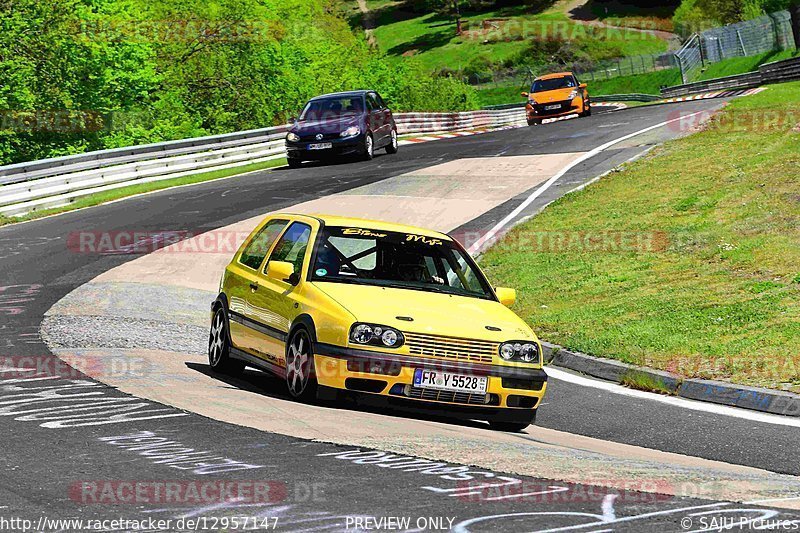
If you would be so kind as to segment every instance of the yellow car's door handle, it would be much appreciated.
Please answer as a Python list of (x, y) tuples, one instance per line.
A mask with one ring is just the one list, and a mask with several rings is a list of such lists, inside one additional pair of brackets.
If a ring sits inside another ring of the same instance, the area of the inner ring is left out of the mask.
[(250, 283), (249, 285), (252, 291), (257, 291), (259, 286), (257, 283)]

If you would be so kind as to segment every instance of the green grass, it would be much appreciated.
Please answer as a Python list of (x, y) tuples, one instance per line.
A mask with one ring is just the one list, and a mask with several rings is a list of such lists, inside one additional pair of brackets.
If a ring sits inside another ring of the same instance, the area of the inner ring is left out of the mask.
[(208, 181), (236, 175), (248, 172), (267, 169), (285, 165), (286, 159), (284, 158), (232, 168), (212, 171), (177, 178), (154, 182), (133, 185), (80, 197), (68, 205), (53, 208), (34, 211), (20, 217), (8, 217), (0, 214), (0, 226), (36, 219), (82, 208), (94, 206), (128, 197), (139, 194), (165, 189), (171, 187)]
[(753, 56), (733, 58), (710, 64), (699, 77), (698, 81), (706, 80), (749, 72), (757, 70), (759, 66), (765, 63), (787, 59), (794, 57), (799, 54), (797, 50), (787, 50), (783, 51), (775, 51)]
[[(577, 24), (560, 11), (544, 9), (550, 2), (541, 2), (535, 6), (519, 5), (491, 11), (464, 13), (465, 35), (455, 36), (455, 24), (450, 16), (434, 13), (419, 14), (404, 10), (402, 3), (384, 4), (375, 10), (376, 27), (374, 34), (380, 50), (397, 59), (412, 57), (425, 69), (431, 71), (442, 69), (461, 71), (477, 60), (498, 64), (525, 60), (534, 61), (538, 58), (524, 56), (536, 37), (568, 37), (590, 57), (597, 59), (627, 55), (658, 53), (667, 49), (666, 42), (658, 38), (631, 31), (606, 32)], [(506, 18), (509, 31), (492, 30), (482, 31), (482, 20)]]
[(619, 94), (627, 94), (638, 93), (659, 95), (661, 87), (674, 85), (682, 83), (679, 69), (666, 69), (635, 76), (625, 76), (603, 80), (596, 80), (594, 81), (583, 79), (589, 86), (590, 94), (596, 95)]
[[(736, 99), (700, 133), (669, 142), (638, 161), (584, 189), (560, 199), (536, 217), (514, 229), (502, 243), (485, 253), (480, 262), (497, 285), (516, 287), (519, 297), (515, 309), (544, 339), (586, 353), (675, 372), (685, 377), (711, 378), (800, 392), (800, 180), (800, 133), (790, 132), (800, 120), (800, 82), (776, 85), (757, 95)], [(614, 250), (615, 231), (654, 245)], [(586, 235), (607, 239), (608, 247), (582, 248)], [(573, 237), (556, 247), (537, 244), (544, 234), (548, 243), (560, 236)]]
[(660, 379), (636, 370), (631, 370), (624, 374), (620, 380), (621, 384), (630, 388), (666, 395), (676, 395), (676, 390), (670, 387)]

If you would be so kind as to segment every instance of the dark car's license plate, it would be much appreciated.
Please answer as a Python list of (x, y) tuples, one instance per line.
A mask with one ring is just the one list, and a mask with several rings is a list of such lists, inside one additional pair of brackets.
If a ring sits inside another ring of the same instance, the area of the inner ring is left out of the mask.
[(314, 144), (309, 144), (308, 147), (309, 150), (317, 150), (330, 149), (333, 147), (332, 143), (318, 143)]

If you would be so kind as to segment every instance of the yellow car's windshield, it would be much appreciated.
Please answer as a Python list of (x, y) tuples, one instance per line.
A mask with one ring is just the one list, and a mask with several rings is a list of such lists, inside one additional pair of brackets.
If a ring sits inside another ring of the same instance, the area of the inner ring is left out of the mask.
[(452, 240), (413, 234), (384, 231), (363, 228), (325, 227), (318, 238), (310, 274), (311, 281), (351, 283), (437, 292), (494, 300), (489, 284), (466, 252)]

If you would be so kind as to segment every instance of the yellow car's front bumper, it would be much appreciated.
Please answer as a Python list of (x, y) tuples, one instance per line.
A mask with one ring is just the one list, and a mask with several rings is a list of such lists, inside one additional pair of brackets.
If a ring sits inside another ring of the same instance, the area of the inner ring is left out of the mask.
[[(327, 345), (316, 345), (315, 370), (318, 384), (322, 387), (381, 396), (414, 403), (437, 404), (438, 409), (456, 414), (460, 412), (475, 418), (500, 416), (512, 419), (529, 417), (539, 405), (546, 391), (547, 374), (542, 369), (459, 362), (427, 357), (421, 357), (393, 354)], [(414, 387), (413, 382), (415, 369), (429, 369), (468, 375), (486, 376), (488, 380), (486, 394), (457, 393)]]

